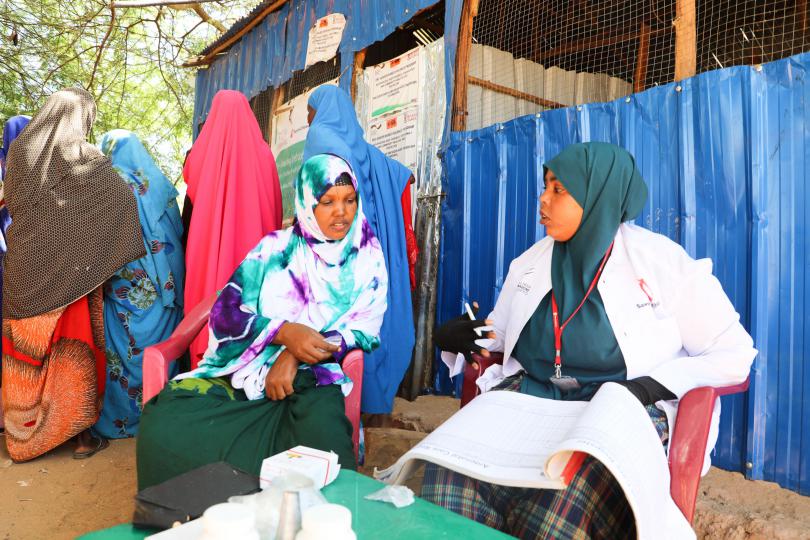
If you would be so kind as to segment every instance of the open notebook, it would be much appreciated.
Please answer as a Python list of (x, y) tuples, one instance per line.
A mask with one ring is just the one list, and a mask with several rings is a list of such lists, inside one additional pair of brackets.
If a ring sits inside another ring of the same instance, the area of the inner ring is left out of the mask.
[(514, 392), (500, 391), (488, 392), (476, 398), (405, 454), (391, 467), (374, 473), (378, 479), (390, 483), (401, 483), (411, 476), (423, 459), (483, 481), (515, 487), (553, 489), (564, 489), (581, 464), (585, 454), (593, 456), (608, 468), (622, 487), (636, 518), (639, 538), (695, 538), (694, 531), (669, 495), (670, 476), (664, 449), (646, 411), (629, 391), (617, 384), (604, 384), (590, 402), (565, 402), (538, 398)]

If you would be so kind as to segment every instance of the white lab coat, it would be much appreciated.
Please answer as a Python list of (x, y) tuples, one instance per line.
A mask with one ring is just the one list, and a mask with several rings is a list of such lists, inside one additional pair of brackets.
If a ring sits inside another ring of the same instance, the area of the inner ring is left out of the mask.
[[(626, 364), (628, 379), (649, 375), (665, 386), (680, 399), (689, 390), (704, 386), (723, 387), (743, 382), (757, 353), (751, 338), (739, 322), (739, 317), (712, 271), (710, 259), (694, 260), (677, 244), (663, 236), (631, 224), (622, 224), (616, 234), (614, 247), (597, 286)], [(513, 261), (493, 312), (489, 315), (497, 337), (487, 348), (491, 351), (505, 353), (503, 367), (493, 366), (496, 372), (502, 368), (502, 378), (514, 375), (524, 368), (511, 355), (521, 331), (551, 287), (551, 264), (553, 240), (546, 236)], [(719, 399), (715, 405), (703, 473), (709, 471), (709, 454), (717, 441), (720, 406)], [(677, 400), (656, 403), (667, 415), (671, 430), (675, 424)], [(489, 387), (495, 381), (490, 373)]]

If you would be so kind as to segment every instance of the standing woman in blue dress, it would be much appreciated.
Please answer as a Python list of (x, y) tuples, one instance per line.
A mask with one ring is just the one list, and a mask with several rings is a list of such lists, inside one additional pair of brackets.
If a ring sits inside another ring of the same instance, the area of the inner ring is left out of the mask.
[(314, 91), (308, 101), (309, 120), (310, 124), (304, 149), (303, 162), (318, 154), (333, 154), (348, 162), (356, 176), (367, 219), (380, 243), (384, 254), (389, 280), (387, 303), (388, 307), (380, 332), (381, 347), (366, 357), (364, 364), (364, 377), (361, 410), (366, 413), (391, 413), (394, 397), (411, 360), (415, 338), (405, 227), (401, 201), (402, 194), (412, 178), (412, 172), (398, 161), (388, 157), (376, 147), (365, 140), (350, 96), (337, 86), (323, 85)]
[(163, 341), (169, 337), (183, 317), (183, 287), (185, 271), (184, 257), (181, 241), (183, 227), (176, 199), (178, 194), (173, 185), (160, 170), (136, 135), (126, 130), (114, 130), (103, 135), (100, 146), (103, 153), (111, 159), (113, 166), (130, 187), (136, 199), (146, 253), (145, 257), (129, 263), (115, 273), (104, 285), (104, 319), (107, 365), (106, 391), (100, 417), (94, 427), (95, 431), (107, 438), (120, 438), (136, 436), (142, 409), (143, 352), (146, 347)]

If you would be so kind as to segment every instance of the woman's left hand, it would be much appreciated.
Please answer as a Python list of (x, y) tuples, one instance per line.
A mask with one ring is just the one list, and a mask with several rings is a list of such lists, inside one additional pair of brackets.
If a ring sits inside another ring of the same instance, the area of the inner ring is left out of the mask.
[(299, 362), (289, 351), (285, 349), (279, 355), (275, 362), (270, 369), (265, 380), (265, 393), (268, 399), (275, 401), (281, 400), (294, 393), (293, 386), (293, 382), (298, 370)]

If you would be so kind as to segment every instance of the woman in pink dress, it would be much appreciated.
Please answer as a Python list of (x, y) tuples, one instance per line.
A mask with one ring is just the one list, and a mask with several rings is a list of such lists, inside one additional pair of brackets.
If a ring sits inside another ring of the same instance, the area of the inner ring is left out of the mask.
[[(186, 282), (184, 307), (187, 313), (203, 300), (222, 287), (245, 256), (266, 234), (281, 227), (282, 211), (280, 186), (274, 158), (268, 145), (265, 141), (246, 97), (238, 91), (222, 90), (215, 95), (207, 119), (187, 157), (183, 172), (189, 200), (193, 206), (186, 248)], [(196, 367), (207, 345), (207, 332), (196, 338), (190, 348), (192, 370)]]

